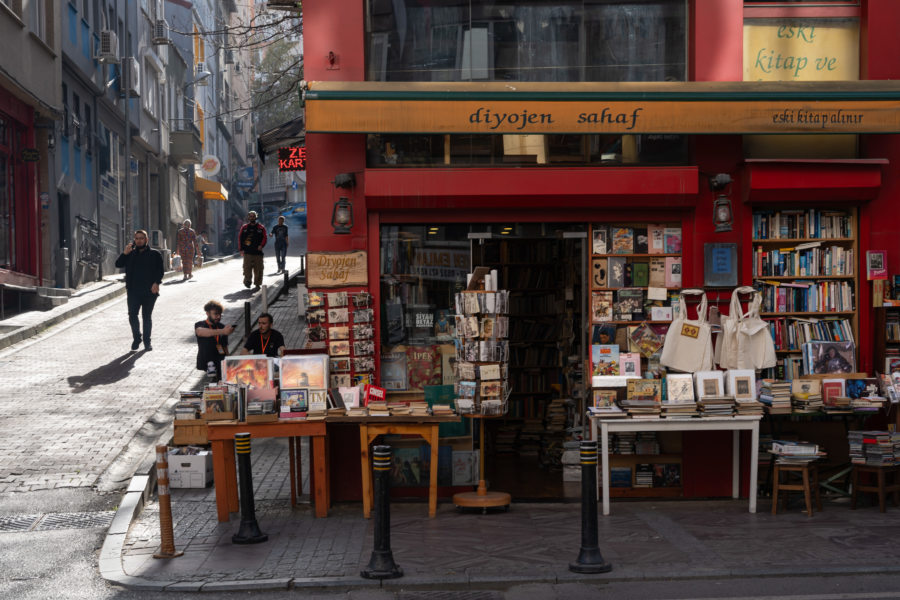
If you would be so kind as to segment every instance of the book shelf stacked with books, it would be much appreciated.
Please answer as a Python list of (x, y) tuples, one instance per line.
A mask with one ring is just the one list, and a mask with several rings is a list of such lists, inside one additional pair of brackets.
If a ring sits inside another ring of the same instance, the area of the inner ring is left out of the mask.
[(778, 379), (789, 379), (805, 373), (801, 353), (805, 343), (814, 341), (853, 342), (857, 339), (857, 316), (858, 276), (855, 265), (858, 261), (856, 208), (831, 209), (797, 208), (776, 210), (756, 209), (753, 214), (752, 243), (753, 252), (752, 271), (755, 286), (762, 294), (761, 316), (768, 322), (780, 363), (764, 375)]

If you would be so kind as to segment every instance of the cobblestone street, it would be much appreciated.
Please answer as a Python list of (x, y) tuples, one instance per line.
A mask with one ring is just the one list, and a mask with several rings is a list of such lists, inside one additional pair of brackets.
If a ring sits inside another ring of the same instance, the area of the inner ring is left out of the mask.
[[(219, 299), (227, 306), (223, 322), (243, 324), (243, 303), (255, 296), (242, 285), (240, 259), (214, 264), (196, 271), (193, 279), (183, 283), (180, 276), (164, 280), (153, 314), (152, 351), (130, 352), (131, 338), (124, 295), (0, 352), (0, 385), (5, 390), (0, 401), (0, 452), (4, 458), (0, 466), (0, 494), (70, 487), (94, 487), (130, 443), (136, 452), (156, 441), (143, 438), (141, 431), (160, 409), (172, 403), (178, 389), (193, 389), (203, 376), (195, 367), (196, 345), (192, 324), (204, 317), (202, 305), (210, 299)], [(264, 282), (269, 286), (282, 280), (273, 257), (266, 257)], [(113, 476), (108, 487), (127, 484), (131, 471)]]

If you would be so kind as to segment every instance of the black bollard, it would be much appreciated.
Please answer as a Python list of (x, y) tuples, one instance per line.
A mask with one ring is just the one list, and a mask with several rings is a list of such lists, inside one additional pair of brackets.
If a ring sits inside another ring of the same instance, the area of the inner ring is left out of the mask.
[(577, 560), (569, 565), (570, 571), (589, 574), (610, 572), (612, 566), (604, 560), (598, 546), (597, 496), (596, 492), (597, 448), (597, 441), (582, 441), (580, 451), (580, 457), (582, 468), (582, 524), (581, 547)]
[(394, 562), (390, 545), (390, 517), (389, 494), (389, 479), (391, 464), (391, 450), (389, 445), (375, 445), (373, 449), (372, 460), (374, 475), (374, 548), (367, 568), (361, 571), (361, 576), (370, 579), (389, 579), (401, 577), (403, 573), (402, 569)]
[(250, 335), (251, 329), (251, 305), (250, 301), (244, 301), (244, 328), (245, 326), (244, 334), (245, 338)]
[(235, 437), (235, 443), (238, 459), (241, 518), (240, 527), (238, 533), (232, 536), (232, 542), (236, 544), (255, 544), (267, 541), (268, 536), (260, 531), (256, 518), (250, 458), (250, 433), (237, 433)]

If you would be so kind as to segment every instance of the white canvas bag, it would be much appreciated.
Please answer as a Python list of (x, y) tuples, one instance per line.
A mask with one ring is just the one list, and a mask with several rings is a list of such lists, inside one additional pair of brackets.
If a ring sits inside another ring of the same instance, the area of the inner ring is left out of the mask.
[[(704, 290), (682, 290), (679, 299), (679, 315), (672, 322), (665, 337), (660, 363), (664, 366), (684, 372), (706, 371), (714, 368), (711, 334), (711, 329), (707, 319), (707, 299)], [(702, 295), (698, 310), (698, 316), (696, 320), (687, 319), (687, 306), (684, 299), (685, 295)]]
[(761, 303), (761, 295), (756, 292), (746, 314), (742, 316), (737, 328), (737, 365), (733, 368), (742, 369), (761, 369), (773, 367), (778, 363), (774, 345), (774, 341), (766, 323), (759, 315)]
[(738, 343), (738, 329), (745, 316), (742, 309), (740, 299), (740, 294), (755, 293), (755, 289), (748, 286), (743, 286), (735, 289), (732, 293), (729, 313), (721, 322), (722, 330), (718, 338), (715, 350), (715, 359), (720, 368), (729, 369), (738, 369)]

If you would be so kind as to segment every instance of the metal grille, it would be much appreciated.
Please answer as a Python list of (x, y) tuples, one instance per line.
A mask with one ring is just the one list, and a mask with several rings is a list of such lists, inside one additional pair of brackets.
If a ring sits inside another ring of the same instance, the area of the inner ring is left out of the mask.
[(30, 530), (41, 516), (40, 514), (36, 515), (18, 515), (14, 516), (0, 517), (0, 532), (18, 532)]
[(110, 511), (103, 511), (99, 512), (73, 513), (53, 513), (45, 515), (35, 528), (36, 531), (71, 529), (82, 529), (108, 527), (114, 517), (114, 512)]

